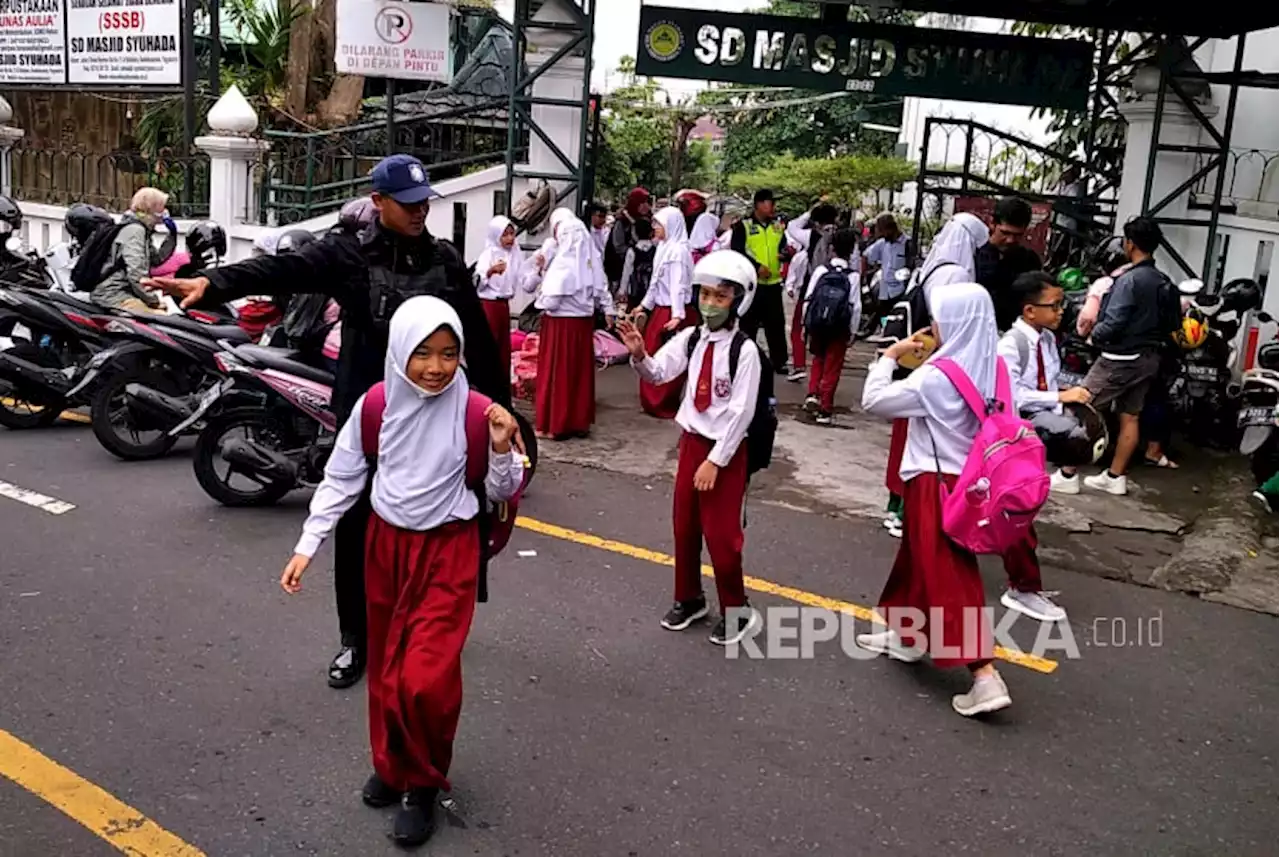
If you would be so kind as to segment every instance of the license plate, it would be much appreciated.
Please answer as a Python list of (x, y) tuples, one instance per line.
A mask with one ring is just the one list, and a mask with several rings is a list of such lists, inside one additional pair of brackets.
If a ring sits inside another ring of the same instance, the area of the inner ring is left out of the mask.
[(1185, 367), (1186, 374), (1190, 378), (1200, 380), (1217, 380), (1219, 373), (1218, 367), (1210, 366), (1196, 365), (1192, 364)]
[(1066, 371), (1060, 371), (1057, 377), (1058, 385), (1060, 389), (1068, 389), (1080, 386), (1083, 381), (1083, 375), (1077, 373)]
[(1244, 427), (1276, 424), (1277, 418), (1276, 407), (1249, 407), (1241, 410), (1238, 415), (1237, 426)]

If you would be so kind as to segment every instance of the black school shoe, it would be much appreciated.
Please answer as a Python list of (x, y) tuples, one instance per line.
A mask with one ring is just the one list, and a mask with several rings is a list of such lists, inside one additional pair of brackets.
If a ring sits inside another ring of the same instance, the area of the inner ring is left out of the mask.
[(392, 806), (400, 802), (402, 798), (402, 793), (385, 783), (375, 773), (368, 778), (362, 790), (362, 801), (367, 806), (380, 809)]
[(365, 672), (366, 661), (363, 647), (356, 645), (353, 640), (344, 637), (342, 647), (332, 660), (328, 672), (328, 683), (331, 688), (344, 689), (352, 686), (358, 682)]
[(705, 597), (683, 602), (677, 601), (661, 620), (662, 627), (671, 631), (683, 631), (696, 622), (706, 617), (709, 611)]
[(401, 807), (394, 820), (392, 838), (396, 845), (405, 848), (416, 848), (426, 843), (435, 832), (434, 811), (438, 790), (434, 788), (417, 788), (405, 793), (401, 801)]
[(732, 622), (722, 616), (709, 637), (710, 642), (717, 645), (728, 646), (737, 644), (758, 626), (762, 618), (759, 612), (748, 605), (743, 605), (751, 611), (747, 616), (737, 612)]

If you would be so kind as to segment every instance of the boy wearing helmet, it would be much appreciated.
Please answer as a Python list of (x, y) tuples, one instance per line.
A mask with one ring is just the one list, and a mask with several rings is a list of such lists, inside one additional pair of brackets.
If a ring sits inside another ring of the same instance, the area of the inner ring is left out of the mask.
[(665, 629), (681, 632), (709, 614), (708, 606), (701, 584), (701, 557), (704, 538), (712, 561), (722, 617), (709, 638), (715, 645), (734, 645), (760, 626), (760, 615), (746, 603), (742, 556), (744, 539), (741, 517), (748, 477), (746, 433), (755, 411), (762, 363), (757, 345), (738, 332), (736, 320), (749, 310), (757, 286), (755, 267), (742, 255), (729, 249), (712, 252), (696, 263), (693, 277), (702, 324), (679, 332), (653, 355), (647, 355), (643, 336), (629, 320), (617, 325), (639, 375), (649, 383), (662, 384), (689, 373), (675, 422), (685, 429), (679, 442), (673, 513), (675, 548), (675, 603), (660, 622)]

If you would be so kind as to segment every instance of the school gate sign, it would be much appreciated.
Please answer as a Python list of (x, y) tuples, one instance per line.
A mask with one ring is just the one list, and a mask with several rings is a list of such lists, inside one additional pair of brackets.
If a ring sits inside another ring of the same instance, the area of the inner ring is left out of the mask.
[(757, 86), (793, 87), (827, 91), (842, 91), (1079, 109), (1085, 109), (1092, 72), (1093, 46), (1087, 41), (1020, 37), (872, 23), (825, 24), (817, 19), (701, 11), (653, 6), (642, 6), (636, 67), (640, 75), (722, 81)]

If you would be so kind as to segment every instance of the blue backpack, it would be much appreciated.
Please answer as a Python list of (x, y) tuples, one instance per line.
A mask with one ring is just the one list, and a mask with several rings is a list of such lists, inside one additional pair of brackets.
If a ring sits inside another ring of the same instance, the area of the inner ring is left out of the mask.
[(850, 306), (851, 286), (848, 275), (848, 269), (830, 266), (815, 284), (809, 295), (804, 317), (805, 331), (812, 340), (825, 342), (848, 339), (852, 317), (852, 310)]

